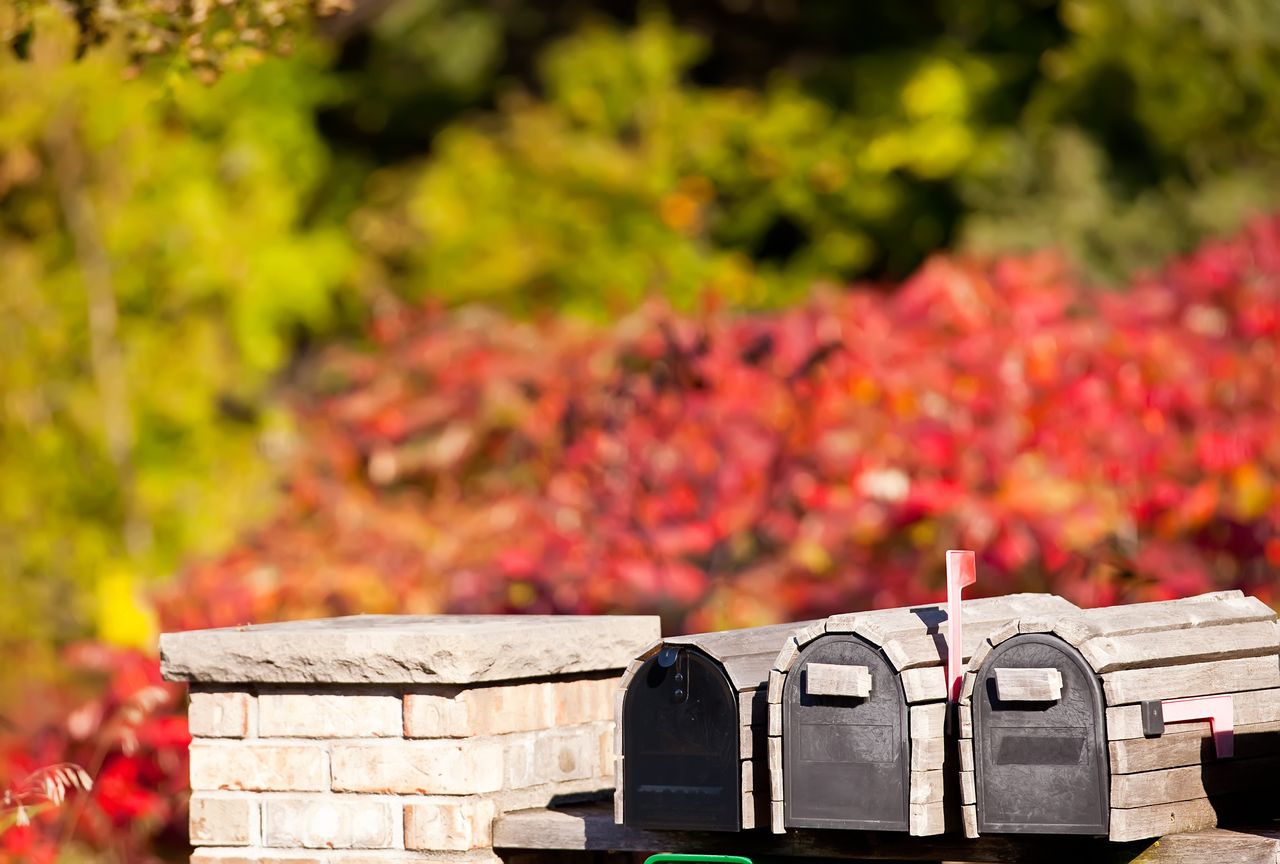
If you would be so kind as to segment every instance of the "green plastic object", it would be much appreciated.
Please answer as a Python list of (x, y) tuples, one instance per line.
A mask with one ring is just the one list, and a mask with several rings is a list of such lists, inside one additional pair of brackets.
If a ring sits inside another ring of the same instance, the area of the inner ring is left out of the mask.
[(742, 856), (726, 855), (682, 854), (663, 853), (653, 855), (646, 859), (645, 864), (662, 864), (667, 861), (671, 864), (679, 864), (679, 862), (701, 862), (705, 864), (709, 862), (716, 862), (716, 864), (753, 864), (750, 859)]

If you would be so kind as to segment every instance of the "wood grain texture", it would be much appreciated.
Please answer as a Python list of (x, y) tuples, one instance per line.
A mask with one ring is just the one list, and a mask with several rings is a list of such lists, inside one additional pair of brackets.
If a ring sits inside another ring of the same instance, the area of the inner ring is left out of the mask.
[[(498, 816), (493, 829), (495, 846), (505, 855), (517, 850), (612, 850), (648, 853), (668, 849), (708, 854), (749, 854), (753, 857), (786, 856), (868, 860), (965, 861), (980, 864), (1120, 864), (1125, 861), (1146, 864), (1273, 864), (1280, 859), (1280, 832), (1272, 830), (1210, 830), (1164, 837), (1157, 843), (1110, 843), (1103, 839), (1064, 836), (994, 835), (968, 840), (956, 833), (924, 838), (895, 832), (842, 832), (791, 830), (778, 836), (759, 831), (748, 836), (734, 833), (646, 831), (614, 824), (607, 801), (514, 812)], [(961, 807), (965, 827), (976, 833), (976, 807)], [(781, 825), (783, 803), (775, 801), (771, 809)]]
[[(1234, 725), (1241, 726), (1280, 722), (1280, 688), (1251, 690), (1233, 693)], [(1110, 707), (1106, 711), (1107, 734), (1110, 741), (1143, 738), (1140, 707), (1136, 704)], [(1174, 723), (1167, 727), (1170, 732), (1194, 732), (1208, 734), (1208, 722)]]
[[(1162, 736), (1154, 738), (1138, 738), (1108, 742), (1112, 774), (1125, 774), (1202, 764), (1216, 759), (1214, 743), (1207, 723), (1192, 724), (1170, 724)], [(1234, 758), (1243, 759), (1280, 755), (1280, 722), (1234, 726)], [(1190, 725), (1201, 727), (1190, 731), (1177, 731), (1182, 727)]]
[(1201, 626), (1215, 623), (1275, 620), (1276, 614), (1256, 598), (1244, 596), (1240, 591), (1234, 591), (1216, 592), (1174, 600), (1132, 604), (1085, 610), (1079, 613), (1062, 616), (1055, 624), (1053, 631), (1074, 646), (1096, 636), (1119, 636)]
[(774, 834), (784, 834), (786, 830), (785, 827), (785, 806), (783, 801), (771, 801), (770, 806), (771, 820), (771, 829)]
[(979, 835), (976, 811), (976, 805), (972, 804), (961, 804), (962, 823), (965, 837), (971, 839), (978, 839)]
[(872, 676), (867, 666), (816, 663), (810, 662), (803, 667), (804, 678), (803, 685), (807, 695), (843, 697), (866, 697), (870, 695), (872, 686)]
[(1155, 668), (1189, 663), (1280, 654), (1280, 632), (1278, 622), (1272, 620), (1247, 623), (1220, 623), (1215, 625), (1173, 629), (1119, 636), (1096, 636), (1082, 642), (1077, 648), (1098, 674), (1125, 669)]
[(1280, 758), (1268, 757), (1253, 759), (1233, 759), (1139, 773), (1113, 775), (1111, 779), (1111, 807), (1125, 809), (1186, 801), (1232, 793), (1271, 794), (1277, 770), (1280, 770)]
[(910, 804), (908, 823), (910, 835), (914, 837), (936, 836), (944, 833), (948, 828), (945, 805), (941, 801), (927, 804)]
[(767, 701), (770, 703), (780, 703), (782, 699), (783, 687), (786, 678), (785, 674), (776, 670), (771, 670), (768, 678)]
[(944, 701), (912, 705), (909, 709), (909, 738), (913, 740), (940, 738), (944, 735), (948, 705)]
[(996, 668), (994, 672), (998, 699), (1007, 702), (1056, 702), (1062, 695), (1062, 673), (1056, 668)]
[(958, 761), (958, 766), (961, 771), (974, 771), (974, 747), (972, 739), (961, 739), (957, 741)]
[(970, 704), (960, 704), (957, 709), (957, 734), (960, 739), (972, 739), (973, 732), (972, 723), (972, 709)]
[(910, 767), (912, 771), (925, 771), (943, 768), (945, 763), (946, 741), (942, 736), (926, 739), (911, 739), (910, 744)]
[(797, 645), (802, 648), (826, 632), (826, 621), (823, 620), (812, 623), (806, 627), (799, 629), (794, 633), (793, 637)]
[(976, 804), (976, 785), (974, 772), (970, 771), (959, 771), (960, 800), (963, 805)]
[(943, 802), (945, 776), (943, 770), (931, 770), (927, 771), (910, 771), (909, 804), (922, 804), (939, 803)]
[(941, 666), (906, 670), (900, 674), (907, 703), (912, 704), (945, 700), (947, 695), (945, 672)]
[(1166, 699), (1280, 687), (1280, 660), (1275, 655), (1198, 663), (1152, 669), (1123, 670), (1102, 675), (1104, 693), (1108, 706), (1112, 706), (1156, 699)]
[(1111, 809), (1109, 839), (1116, 842), (1158, 837), (1168, 834), (1214, 827), (1217, 823), (1217, 813), (1210, 800), (1201, 799), (1129, 809)]
[(799, 646), (796, 641), (794, 634), (793, 636), (785, 640), (774, 661), (772, 668), (782, 672), (787, 672), (791, 667), (799, 652)]
[(767, 769), (768, 773), (771, 799), (775, 801), (784, 801), (783, 749), (782, 739), (777, 737), (770, 737), (768, 741), (767, 756)]

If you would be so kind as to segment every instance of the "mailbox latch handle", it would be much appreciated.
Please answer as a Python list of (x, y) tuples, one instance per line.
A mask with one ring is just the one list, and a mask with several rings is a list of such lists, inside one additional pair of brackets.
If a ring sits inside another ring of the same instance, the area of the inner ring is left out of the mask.
[(1234, 710), (1232, 694), (1143, 701), (1141, 706), (1144, 736), (1155, 737), (1164, 734), (1166, 723), (1188, 722), (1208, 719), (1215, 746), (1215, 754), (1219, 759), (1232, 758), (1234, 748)]

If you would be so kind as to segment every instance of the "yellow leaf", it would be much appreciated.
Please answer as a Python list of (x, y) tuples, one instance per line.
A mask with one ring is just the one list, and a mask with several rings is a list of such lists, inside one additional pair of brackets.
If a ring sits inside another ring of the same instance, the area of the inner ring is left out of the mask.
[(155, 645), (157, 628), (154, 612), (140, 596), (138, 581), (133, 573), (121, 565), (117, 565), (101, 577), (96, 586), (97, 602), (97, 629), (99, 638), (110, 644), (126, 647), (150, 648)]

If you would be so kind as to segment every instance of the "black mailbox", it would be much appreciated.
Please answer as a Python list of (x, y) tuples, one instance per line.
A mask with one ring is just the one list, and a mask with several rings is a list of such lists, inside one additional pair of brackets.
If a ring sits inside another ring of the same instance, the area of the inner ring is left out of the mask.
[[(770, 767), (773, 831), (798, 828), (897, 831), (931, 836), (958, 822), (958, 800), (953, 790), (950, 797), (951, 819), (946, 812), (946, 742), (947, 684), (945, 672), (948, 631), (945, 606), (933, 605), (832, 616), (819, 627), (800, 629), (779, 653), (770, 690)], [(963, 602), (962, 654), (967, 658), (991, 631), (1020, 616), (1060, 614), (1077, 608), (1053, 595), (1025, 594)]]
[(1054, 619), (1021, 619), (991, 634), (970, 660), (959, 704), (960, 785), (966, 834), (995, 833), (1090, 834), (1126, 841), (1209, 827), (1234, 808), (1253, 809), (1280, 764), (1280, 639), (1275, 612), (1259, 601), (1232, 590), (1179, 600), (1079, 611)]
[(622, 680), (617, 708), (615, 821), (624, 825), (655, 829), (734, 831), (764, 823), (768, 802), (767, 793), (756, 802), (756, 779), (767, 787), (764, 740), (767, 734), (766, 686), (779, 647), (799, 625), (789, 624), (670, 638), (653, 645), (630, 665)]

